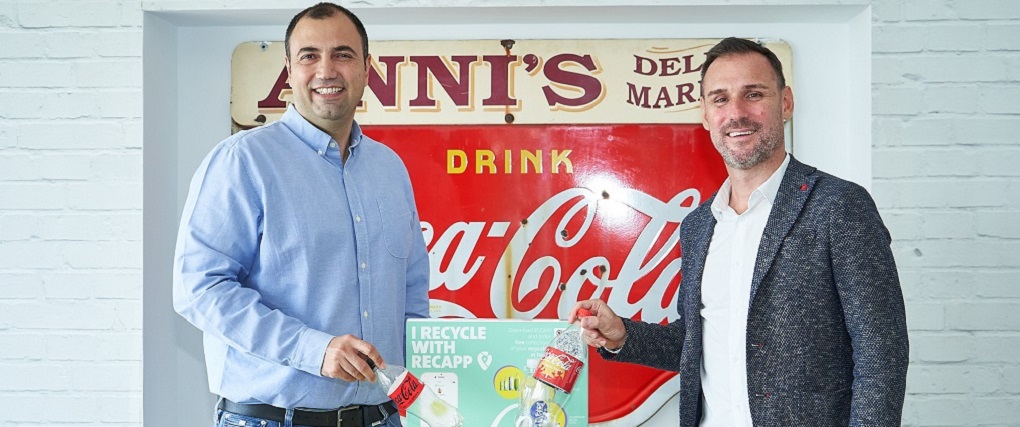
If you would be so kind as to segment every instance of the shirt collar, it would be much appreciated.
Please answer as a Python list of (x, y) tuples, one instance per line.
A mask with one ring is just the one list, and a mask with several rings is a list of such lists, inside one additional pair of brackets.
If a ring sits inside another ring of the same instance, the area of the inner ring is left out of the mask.
[[(787, 153), (781, 165), (766, 181), (753, 191), (749, 198), (749, 206), (753, 206), (760, 202), (755, 199), (767, 201), (771, 207), (777, 196), (783, 178), (790, 162), (790, 155)], [(711, 208), (714, 217), (718, 221), (723, 213), (733, 211), (728, 202), (730, 198), (731, 186), (731, 182), (728, 177), (722, 185), (716, 195), (712, 203)]]
[(782, 164), (780, 166), (770, 177), (767, 181), (760, 186), (756, 191), (761, 193), (770, 204), (774, 204), (784, 176), (790, 161), (790, 155), (787, 153)]
[[(333, 140), (329, 134), (316, 127), (301, 115), (296, 109), (292, 103), (287, 109), (280, 121), (298, 136), (298, 138), (310, 148), (318, 152), (327, 152), (329, 143)], [(363, 136), (362, 130), (355, 120), (352, 125), (349, 144), (350, 148), (356, 147), (360, 142)]]

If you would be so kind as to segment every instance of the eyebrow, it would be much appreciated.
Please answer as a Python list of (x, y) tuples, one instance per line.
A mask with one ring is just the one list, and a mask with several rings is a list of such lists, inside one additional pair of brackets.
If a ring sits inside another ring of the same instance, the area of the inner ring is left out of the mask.
[[(345, 52), (356, 53), (356, 51), (350, 46), (343, 45), (332, 48), (332, 52)], [(297, 52), (300, 53), (305, 52), (309, 52), (316, 53), (321, 51), (321, 49), (314, 47), (309, 46), (300, 48)]]
[[(767, 85), (763, 84), (759, 84), (755, 83), (757, 84), (752, 84), (746, 85), (741, 88), (744, 90), (756, 89), (763, 90), (767, 90), (771, 88)], [(709, 92), (704, 96), (711, 96), (716, 94), (723, 93), (727, 92), (727, 90), (723, 88), (719, 88)]]

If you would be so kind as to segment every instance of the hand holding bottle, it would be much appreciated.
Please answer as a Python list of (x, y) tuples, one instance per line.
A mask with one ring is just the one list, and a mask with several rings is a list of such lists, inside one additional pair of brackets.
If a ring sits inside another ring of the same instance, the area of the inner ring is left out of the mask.
[[(597, 299), (576, 302), (568, 317), (569, 323), (579, 318), (579, 323), (584, 330), (583, 335), (584, 342), (593, 347), (602, 347), (612, 350), (621, 348), (626, 339), (626, 330), (621, 318), (612, 311), (605, 302)], [(582, 309), (586, 314), (582, 315)]]

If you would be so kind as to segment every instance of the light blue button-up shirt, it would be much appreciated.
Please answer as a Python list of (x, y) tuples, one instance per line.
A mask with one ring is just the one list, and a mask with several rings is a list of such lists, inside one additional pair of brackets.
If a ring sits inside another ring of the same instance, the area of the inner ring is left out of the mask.
[(348, 161), (342, 162), (337, 143), (290, 107), (280, 121), (233, 135), (216, 146), (199, 167), (192, 180), (179, 231), (174, 264), (174, 308), (203, 332), (210, 391), (240, 403), (265, 403), (284, 408), (332, 409), (352, 404), (378, 404), (388, 399), (371, 384), (347, 382), (319, 376), (326, 348), (332, 337), (352, 334), (374, 345), (387, 363), (404, 365), (405, 319), (428, 317), (428, 259), (408, 174), (401, 160), (392, 150), (364, 135), (356, 122), (352, 127)]

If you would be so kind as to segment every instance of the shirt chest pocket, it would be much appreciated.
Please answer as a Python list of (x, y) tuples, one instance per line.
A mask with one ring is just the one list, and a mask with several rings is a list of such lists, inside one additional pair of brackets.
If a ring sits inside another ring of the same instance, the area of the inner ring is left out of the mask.
[(380, 217), (382, 221), (382, 228), (383, 240), (388, 253), (395, 257), (403, 259), (408, 257), (412, 238), (411, 213), (405, 202), (401, 201), (386, 200), (379, 198), (378, 202)]

